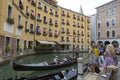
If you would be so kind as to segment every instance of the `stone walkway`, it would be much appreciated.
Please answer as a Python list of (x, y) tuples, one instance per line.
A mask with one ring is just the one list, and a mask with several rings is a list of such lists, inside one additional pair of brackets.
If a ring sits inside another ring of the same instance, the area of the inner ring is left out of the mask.
[[(97, 78), (99, 74), (94, 74), (90, 73), (82, 80), (97, 80)], [(120, 80), (120, 60), (118, 63), (118, 69), (119, 67), (118, 72), (118, 76), (117, 74), (118, 79), (116, 80)], [(101, 77), (100, 80), (104, 80), (106, 79)]]

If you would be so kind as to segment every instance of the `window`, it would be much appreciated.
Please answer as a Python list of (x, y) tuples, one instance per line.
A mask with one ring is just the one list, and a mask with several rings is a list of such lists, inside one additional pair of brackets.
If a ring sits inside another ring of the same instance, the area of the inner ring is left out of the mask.
[(40, 20), (40, 14), (38, 12), (37, 19), (38, 20)]
[(50, 13), (52, 13), (52, 9), (50, 9)]
[(78, 20), (80, 20), (80, 17), (78, 15)]
[(49, 23), (52, 23), (52, 19), (51, 17)]
[(18, 25), (21, 25), (21, 15), (18, 15)]
[(69, 37), (67, 37), (67, 41), (69, 41)]
[(64, 24), (64, 19), (62, 19), (62, 24)]
[(33, 32), (34, 28), (33, 29), (33, 24), (30, 24), (30, 32)]
[(101, 25), (99, 24), (101, 23), (98, 23), (98, 27), (99, 29)]
[(73, 38), (73, 42), (75, 42), (75, 38)]
[(108, 17), (110, 13), (108, 9), (106, 12), (106, 16)]
[(109, 38), (109, 31), (107, 31), (107, 38)]
[(110, 20), (106, 20), (106, 26), (108, 27), (110, 23)]
[(98, 32), (98, 39), (100, 39), (100, 32)]
[(41, 4), (42, 3), (38, 2), (38, 7), (41, 8)]
[(62, 41), (64, 41), (64, 37), (62, 35), (61, 40)]
[(69, 12), (67, 12), (67, 17), (71, 17), (69, 15)]
[(73, 19), (76, 19), (75, 14), (73, 14)]
[(115, 24), (115, 19), (110, 20), (112, 21), (112, 26), (116, 25)]
[(44, 16), (44, 22), (46, 22), (46, 16)]
[(115, 30), (112, 30), (112, 37), (115, 37)]
[(98, 20), (101, 16), (100, 13), (98, 13)]
[(44, 11), (48, 12), (47, 11), (47, 6), (44, 6)]
[(25, 25), (25, 29), (28, 29), (27, 24), (28, 26), (28, 22), (26, 20)]
[(115, 13), (115, 8), (113, 8), (112, 11), (112, 15), (116, 14)]
[(73, 22), (73, 26), (75, 26), (76, 25), (74, 20)]
[(57, 20), (55, 20), (55, 25), (57, 25)]
[(55, 15), (58, 15), (58, 13), (59, 12), (55, 11)]
[(28, 13), (28, 6), (26, 6), (26, 13)]
[(8, 18), (12, 18), (12, 8), (9, 4), (8, 7)]

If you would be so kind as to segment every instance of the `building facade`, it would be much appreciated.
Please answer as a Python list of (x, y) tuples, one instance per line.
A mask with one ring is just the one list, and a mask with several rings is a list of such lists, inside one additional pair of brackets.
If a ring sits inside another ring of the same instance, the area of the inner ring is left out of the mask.
[(109, 43), (113, 43), (111, 42), (116, 41), (120, 43), (120, 32), (119, 34), (120, 30), (120, 22), (119, 24), (120, 19), (119, 12), (120, 14), (119, 8), (120, 10), (120, 0), (114, 0), (112, 1), (107, 3), (96, 8), (97, 10), (97, 14), (96, 18), (97, 22), (96, 21), (97, 29), (96, 27), (97, 31), (97, 41), (104, 44)]
[(83, 50), (84, 50), (88, 48), (91, 40), (90, 39), (90, 17), (84, 15), (59, 6), (56, 0), (4, 0), (0, 0), (0, 44), (1, 55), (3, 56), (7, 56), (12, 54), (11, 53), (15, 54), (19, 54), (19, 52), (30, 51), (34, 49), (38, 44), (38, 43), (47, 45), (48, 44), (55, 44), (57, 43), (60, 49), (63, 50), (72, 50), (77, 46), (78, 46)]
[(95, 44), (97, 40), (96, 37), (96, 14), (92, 15), (91, 16), (91, 28), (90, 26), (91, 30), (91, 42), (95, 42)]

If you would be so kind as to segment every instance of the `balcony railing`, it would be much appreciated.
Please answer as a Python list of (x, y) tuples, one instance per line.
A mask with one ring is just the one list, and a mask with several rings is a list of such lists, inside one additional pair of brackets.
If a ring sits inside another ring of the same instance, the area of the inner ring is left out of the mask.
[(19, 24), (18, 27), (18, 29), (22, 29), (23, 27), (23, 25)]
[(15, 23), (13, 18), (7, 18), (7, 23), (11, 24), (11, 25)]

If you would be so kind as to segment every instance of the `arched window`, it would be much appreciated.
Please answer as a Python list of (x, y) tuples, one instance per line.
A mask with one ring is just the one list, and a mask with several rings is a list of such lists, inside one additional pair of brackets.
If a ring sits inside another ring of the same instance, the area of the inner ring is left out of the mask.
[(98, 39), (100, 39), (100, 32), (98, 32)]
[(115, 30), (113, 30), (112, 33), (112, 37), (115, 37)]
[(107, 31), (107, 38), (109, 38), (109, 31)]

